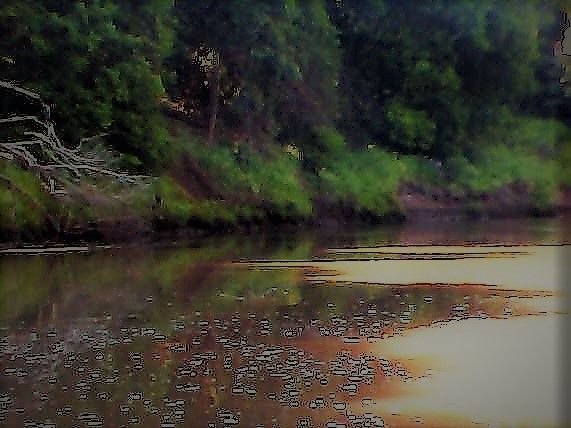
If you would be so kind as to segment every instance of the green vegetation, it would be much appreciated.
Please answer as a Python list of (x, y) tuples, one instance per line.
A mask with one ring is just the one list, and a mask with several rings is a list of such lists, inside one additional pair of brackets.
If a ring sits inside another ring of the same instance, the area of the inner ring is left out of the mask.
[(493, 193), (507, 185), (520, 185), (521, 197), (528, 198), (531, 208), (538, 210), (548, 210), (553, 208), (557, 202), (559, 183), (558, 170), (555, 161), (548, 161), (542, 160), (524, 149), (516, 150), (511, 150), (502, 145), (494, 148), (487, 148), (478, 154), (478, 159), (471, 163), (462, 158), (450, 159), (450, 167), (454, 172), (454, 188), (463, 189), (478, 194)]
[[(120, 157), (121, 168), (156, 177), (152, 184), (127, 190), (103, 180), (67, 184), (69, 198), (56, 200), (43, 189), (34, 174), (6, 161), (0, 164), (0, 230), (63, 230), (110, 218), (140, 218), (146, 223), (171, 227), (229, 228), (243, 224), (312, 222), (324, 215), (347, 216), (374, 220), (407, 214), (399, 192), (405, 185), (425, 196), (437, 191), (457, 195), (459, 203), (474, 211), (483, 209), (483, 199), (501, 196), (512, 188), (509, 198), (520, 198), (522, 210), (542, 213), (557, 207), (562, 187), (571, 185), (570, 91), (558, 81), (567, 75), (565, 60), (552, 55), (561, 38), (561, 8), (567, 10), (567, 2), (471, 0), (337, 2), (333, 0), (272, 0), (268, 1), (112, 0), (5, 0), (0, 7), (0, 80), (14, 81), (41, 94), (51, 107), (51, 116), (63, 140), (73, 147), (82, 139), (95, 136)], [(37, 107), (2, 89), (0, 114), (42, 114)], [(0, 128), (0, 144), (25, 130)]]
[(282, 151), (267, 149), (264, 154), (258, 153), (247, 145), (226, 146), (222, 145), (215, 148), (210, 148), (199, 142), (188, 144), (186, 148), (188, 157), (192, 157), (199, 169), (207, 172), (208, 176), (217, 186), (217, 191), (224, 200), (241, 204), (248, 204), (265, 207), (277, 216), (285, 218), (303, 218), (311, 215), (311, 202), (306, 191), (303, 187), (298, 166), (295, 160)]
[(344, 159), (332, 164), (331, 167), (322, 169), (319, 174), (323, 193), (331, 196), (340, 203), (347, 210), (353, 209), (364, 216), (380, 216), (400, 213), (400, 209), (396, 195), (400, 182), (406, 175), (406, 168), (405, 164), (395, 159), (393, 155), (377, 149), (373, 149), (368, 152), (358, 152), (348, 153)]
[(4, 229), (14, 231), (14, 230), (25, 229), (35, 232), (40, 232), (45, 225), (46, 219), (55, 213), (49, 211), (54, 210), (54, 204), (43, 190), (39, 181), (35, 175), (27, 171), (22, 170), (11, 164), (0, 160), (0, 223)]
[(472, 160), (468, 161), (465, 157), (454, 157), (449, 159), (447, 164), (451, 174), (454, 189), (480, 194), (496, 192), (506, 185), (518, 185), (522, 196), (534, 212), (550, 211), (557, 205), (559, 190), (565, 183), (565, 175), (560, 175), (560, 169), (566, 160), (556, 158), (556, 154), (565, 152), (561, 147), (568, 143), (569, 129), (559, 122), (526, 117), (509, 117), (509, 126), (485, 137), (486, 141), (479, 142), (481, 148), (472, 155)]
[(571, 142), (567, 142), (561, 150), (560, 156), (558, 160), (559, 162), (559, 167), (558, 174), (559, 172), (559, 177), (563, 185), (567, 187), (571, 187), (571, 168), (568, 166), (571, 165)]

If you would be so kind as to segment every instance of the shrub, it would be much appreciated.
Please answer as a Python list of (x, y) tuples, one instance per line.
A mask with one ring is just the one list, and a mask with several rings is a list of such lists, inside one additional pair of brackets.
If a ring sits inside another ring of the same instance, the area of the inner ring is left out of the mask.
[(9, 230), (16, 230), (26, 228), (33, 230), (37, 230), (42, 227), (48, 217), (55, 206), (54, 202), (49, 195), (42, 188), (39, 179), (33, 174), (27, 171), (23, 170), (8, 162), (0, 162), (0, 176), (3, 182), (0, 186), (0, 229)]
[(555, 160), (543, 159), (523, 147), (517, 147), (509, 148), (504, 145), (498, 145), (494, 147), (488, 147), (481, 150), (474, 162), (469, 162), (466, 158), (457, 157), (450, 160), (448, 166), (453, 178), (455, 187), (459, 187), (477, 193), (492, 192), (506, 185), (517, 184), (525, 184), (530, 190), (530, 203), (533, 208), (542, 210), (548, 208), (556, 202), (559, 182)]
[(363, 215), (371, 215), (377, 217), (394, 214), (401, 214), (401, 209), (396, 195), (399, 186), (407, 171), (406, 162), (397, 159), (386, 151), (374, 148), (368, 151), (361, 151), (347, 152), (344, 157), (339, 159), (328, 167), (320, 170), (319, 175), (319, 190), (347, 209), (354, 207), (357, 212)]
[(219, 193), (223, 200), (235, 207), (235, 214), (243, 219), (247, 216), (254, 220), (260, 219), (260, 212), (285, 219), (303, 219), (312, 215), (312, 203), (309, 192), (304, 183), (299, 162), (277, 146), (266, 146), (263, 153), (255, 150), (248, 144), (243, 143), (211, 145), (207, 145), (197, 137), (193, 136), (183, 128), (179, 128), (174, 143), (179, 149), (178, 156), (187, 156), (194, 162), (210, 183)]

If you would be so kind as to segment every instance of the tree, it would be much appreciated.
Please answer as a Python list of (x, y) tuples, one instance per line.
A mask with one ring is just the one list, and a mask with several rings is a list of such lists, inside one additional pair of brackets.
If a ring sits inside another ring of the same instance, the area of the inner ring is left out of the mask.
[(479, 132), (497, 125), (502, 108), (514, 112), (526, 112), (532, 100), (545, 91), (545, 81), (538, 80), (538, 70), (547, 54), (541, 47), (540, 32), (552, 23), (557, 11), (537, 1), (453, 0), (438, 0), (430, 2), (384, 0), (360, 2), (344, 2), (339, 6), (331, 6), (341, 37), (343, 52), (342, 95), (345, 100), (343, 111), (347, 120), (344, 130), (363, 145), (372, 140), (386, 147), (409, 153), (420, 153), (444, 158), (468, 147)]
[(38, 91), (51, 105), (54, 119), (63, 133), (64, 140), (75, 142), (84, 137), (105, 132), (110, 135), (110, 140), (116, 148), (136, 156), (147, 165), (159, 159), (165, 138), (159, 106), (164, 93), (160, 74), (162, 57), (168, 52), (169, 31), (164, 24), (169, 16), (169, 2), (149, 0), (141, 2), (107, 0), (73, 1), (6, 0), (0, 7), (0, 52), (11, 61), (3, 64), (0, 73), (6, 79), (17, 81)]
[[(296, 120), (319, 122), (330, 120), (335, 110), (334, 95), (338, 69), (338, 50), (335, 31), (329, 21), (324, 2), (319, 0), (301, 1), (274, 0), (266, 2), (228, 0), (224, 2), (210, 1), (193, 2), (181, 1), (176, 3), (175, 12), (179, 20), (177, 49), (171, 63), (178, 77), (172, 92), (182, 98), (183, 109), (200, 118), (196, 111), (208, 112), (202, 122), (208, 122), (208, 140), (214, 139), (213, 130), (219, 117), (230, 127), (241, 128), (241, 133), (250, 139), (257, 135), (276, 136)], [(207, 91), (195, 83), (204, 81)]]

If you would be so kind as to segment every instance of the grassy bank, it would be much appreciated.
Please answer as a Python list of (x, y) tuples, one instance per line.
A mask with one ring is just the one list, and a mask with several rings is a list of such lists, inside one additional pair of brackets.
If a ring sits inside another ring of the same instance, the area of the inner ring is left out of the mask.
[[(340, 134), (331, 129), (322, 129), (315, 132), (315, 150), (303, 153), (294, 145), (263, 144), (255, 145), (239, 141), (223, 140), (208, 146), (202, 136), (181, 122), (170, 121), (169, 156), (156, 179), (146, 186), (128, 186), (101, 180), (69, 185), (67, 197), (56, 200), (43, 189), (34, 174), (19, 168), (7, 161), (0, 162), (0, 215), (3, 241), (18, 238), (26, 240), (46, 236), (56, 237), (91, 230), (96, 237), (105, 229), (137, 232), (186, 228), (209, 230), (233, 229), (243, 226), (319, 223), (325, 218), (378, 222), (391, 218), (406, 218), (410, 207), (409, 200), (421, 195), (417, 209), (435, 207), (426, 201), (446, 200), (448, 204), (469, 213), (500, 212), (509, 208), (512, 214), (543, 214), (555, 212), (560, 202), (560, 189), (571, 184), (568, 172), (563, 166), (570, 161), (571, 147), (565, 140), (566, 131), (558, 123), (535, 120), (524, 124), (528, 130), (515, 127), (510, 135), (501, 136), (499, 144), (483, 144), (471, 159), (465, 156), (453, 156), (443, 165), (419, 156), (402, 156), (373, 145), (366, 150), (352, 150)], [(558, 159), (553, 153), (563, 153)]]

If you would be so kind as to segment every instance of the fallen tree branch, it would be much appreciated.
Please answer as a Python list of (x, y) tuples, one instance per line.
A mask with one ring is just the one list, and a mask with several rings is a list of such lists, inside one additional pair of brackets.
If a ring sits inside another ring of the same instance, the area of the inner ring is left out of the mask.
[[(16, 193), (23, 197), (26, 202), (32, 209), (37, 210), (43, 211), (44, 209), (32, 196), (14, 184), (10, 178), (0, 174), (0, 183), (2, 183), (11, 190)], [(55, 230), (59, 230), (59, 225), (53, 216), (46, 212), (46, 218), (50, 224)]]
[(122, 183), (133, 184), (143, 184), (149, 181), (151, 177), (140, 175), (136, 175), (114, 170), (106, 166), (106, 161), (93, 153), (84, 153), (80, 151), (82, 143), (106, 136), (106, 133), (81, 139), (77, 148), (71, 149), (65, 146), (58, 137), (53, 123), (49, 119), (50, 111), (49, 106), (44, 102), (39, 94), (21, 87), (14, 83), (0, 80), (0, 88), (4, 88), (26, 97), (39, 103), (46, 118), (41, 118), (34, 115), (12, 115), (0, 119), (0, 125), (15, 125), (27, 122), (31, 122), (40, 126), (40, 130), (33, 130), (24, 131), (23, 135), (28, 139), (0, 141), (0, 157), (9, 160), (19, 162), (28, 169), (36, 171), (51, 194), (55, 191), (54, 180), (63, 185), (61, 171), (71, 171), (77, 180), (86, 174), (98, 175), (111, 177)]
[(1, 80), (0, 81), (0, 87), (2, 87), (13, 91), (17, 93), (40, 102), (40, 103), (44, 104), (39, 94), (27, 89), (25, 89), (19, 86), (12, 82)]

